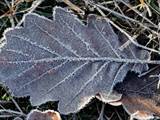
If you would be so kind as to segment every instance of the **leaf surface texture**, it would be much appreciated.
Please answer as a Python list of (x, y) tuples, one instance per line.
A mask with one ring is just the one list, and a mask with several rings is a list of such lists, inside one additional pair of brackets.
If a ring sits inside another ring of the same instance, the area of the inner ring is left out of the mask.
[(6, 43), (1, 50), (0, 55), (0, 78), (10, 89), (14, 96), (30, 96), (30, 98), (32, 105), (39, 105), (48, 101), (59, 101), (59, 111), (66, 114), (72, 112), (76, 112), (82, 108), (94, 97), (99, 94), (98, 98), (105, 102), (115, 101), (121, 99), (121, 94), (112, 91), (115, 83), (122, 82), (128, 71), (134, 71), (139, 73), (148, 69), (146, 64), (133, 62), (137, 60), (145, 60), (149, 58), (148, 52), (140, 49), (131, 44), (122, 51), (119, 50), (119, 47), (126, 43), (129, 40), (120, 32), (115, 33), (111, 25), (106, 20), (93, 15), (88, 15), (87, 25), (81, 22), (77, 17), (67, 10), (56, 6), (53, 11), (53, 21), (39, 15), (32, 13), (26, 15), (24, 19), (24, 27), (8, 29), (5, 33)]

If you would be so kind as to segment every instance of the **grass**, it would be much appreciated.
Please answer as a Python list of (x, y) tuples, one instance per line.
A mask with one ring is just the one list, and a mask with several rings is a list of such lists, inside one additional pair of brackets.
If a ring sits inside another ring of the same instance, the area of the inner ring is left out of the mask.
[[(121, 49), (124, 49), (128, 44), (133, 43), (138, 46), (150, 51), (152, 59), (156, 57), (159, 52), (160, 48), (159, 43), (160, 38), (159, 34), (160, 24), (160, 4), (155, 0), (147, 0), (143, 1), (135, 0), (127, 0), (130, 2), (125, 2), (121, 0), (118, 2), (115, 0), (95, 0), (92, 3), (91, 0), (88, 0), (88, 2), (84, 2), (84, 0), (69, 0), (75, 5), (86, 13), (83, 15), (79, 13), (73, 8), (75, 14), (77, 14), (80, 19), (85, 22), (88, 14), (96, 14), (103, 17), (106, 17), (115, 28), (115, 30), (119, 30), (126, 34), (130, 40), (129, 42), (121, 46)], [(50, 20), (52, 17), (52, 9), (54, 6), (69, 7), (69, 5), (64, 3), (59, 3), (53, 0), (46, 0), (41, 4), (35, 0), (0, 0), (0, 36), (3, 37), (3, 33), (6, 28), (13, 27), (21, 25), (21, 20), (24, 14), (28, 13), (33, 11), (39, 14), (48, 17)], [(15, 98), (11, 96), (7, 88), (1, 85), (0, 90), (0, 119), (8, 120), (12, 120), (14, 118), (18, 116), (24, 119), (31, 109), (37, 108), (41, 110), (52, 109), (57, 110), (57, 102), (49, 102), (40, 106), (33, 107), (30, 103), (28, 98)], [(63, 120), (129, 120), (129, 116), (122, 107), (123, 106), (115, 107), (111, 106), (107, 104), (105, 105), (101, 102), (94, 98), (84, 109), (75, 114), (66, 115), (62, 115)], [(135, 37), (139, 43), (135, 44), (134, 42)], [(2, 42), (4, 39), (2, 38)]]

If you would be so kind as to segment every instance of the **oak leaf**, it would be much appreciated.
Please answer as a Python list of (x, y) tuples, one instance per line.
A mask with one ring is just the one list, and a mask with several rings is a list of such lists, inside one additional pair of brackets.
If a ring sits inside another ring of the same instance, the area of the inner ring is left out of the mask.
[(95, 15), (88, 15), (87, 25), (81, 22), (77, 17), (67, 10), (56, 6), (53, 11), (53, 21), (39, 15), (32, 13), (25, 15), (23, 27), (17, 27), (6, 30), (5, 35), (7, 42), (1, 49), (0, 56), (0, 78), (10, 90), (13, 95), (19, 97), (26, 96), (30, 96), (30, 98), (32, 105), (39, 105), (48, 101), (59, 101), (59, 111), (65, 114), (73, 112), (76, 112), (82, 108), (94, 97), (98, 94), (98, 98), (104, 102), (109, 102), (118, 100), (121, 98), (121, 94), (116, 93), (113, 88), (116, 83), (123, 81), (128, 71), (133, 71), (140, 73), (148, 69), (147, 64), (143, 64), (143, 60), (148, 60), (149, 56), (148, 52), (138, 48), (132, 44), (129, 45), (122, 51), (118, 49), (129, 40), (121, 33), (115, 33), (111, 25), (103, 18), (99, 18)]

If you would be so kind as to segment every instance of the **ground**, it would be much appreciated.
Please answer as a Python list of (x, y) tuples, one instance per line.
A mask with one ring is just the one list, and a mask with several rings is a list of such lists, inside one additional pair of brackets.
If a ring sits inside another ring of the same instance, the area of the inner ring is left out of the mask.
[[(160, 5), (159, 0), (125, 0), (118, 2), (115, 0), (89, 0), (93, 3), (90, 3), (84, 0), (66, 0), (59, 2), (52, 0), (46, 0), (42, 3), (33, 11), (47, 17), (50, 19), (52, 18), (52, 8), (55, 6), (67, 7), (73, 10), (76, 15), (85, 23), (87, 18), (88, 14), (94, 14), (108, 18), (116, 24), (128, 34), (132, 37), (136, 38), (139, 44), (143, 45), (150, 48), (151, 57), (156, 59), (158, 55), (152, 50), (159, 50), (159, 29), (157, 29), (158, 25), (160, 26)], [(129, 120), (129, 116), (123, 108), (122, 106), (116, 107), (106, 104), (106, 105), (100, 101), (94, 98), (84, 109), (75, 114), (66, 115), (62, 115), (63, 120), (102, 120), (101, 117), (103, 115), (104, 120)], [(31, 106), (29, 101), (29, 97), (25, 98), (18, 98), (12, 97), (7, 87), (1, 85), (0, 90), (0, 115), (0, 119), (8, 120), (12, 120), (16, 116), (24, 118), (24, 115), (17, 114), (13, 112), (22, 110), (25, 114), (29, 113), (31, 109), (37, 108), (41, 110), (52, 109), (57, 110), (57, 102), (49, 102), (40, 106), (36, 107)], [(3, 33), (6, 28), (13, 27), (17, 25), (21, 20), (23, 15), (29, 12), (35, 0), (0, 0), (0, 38), (3, 37)], [(99, 9), (94, 8), (96, 5), (100, 5)], [(1, 110), (6, 110), (6, 112), (3, 112)], [(4, 39), (2, 38), (1, 43)], [(6, 113), (2, 115), (1, 113)], [(100, 7), (102, 6), (107, 8)], [(117, 30), (115, 27), (115, 31)], [(7, 111), (10, 109), (11, 111)]]

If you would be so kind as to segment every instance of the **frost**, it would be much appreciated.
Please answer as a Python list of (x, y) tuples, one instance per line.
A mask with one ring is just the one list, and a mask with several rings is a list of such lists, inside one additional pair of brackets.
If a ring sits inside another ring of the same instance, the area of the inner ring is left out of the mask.
[(104, 19), (97, 19), (97, 16), (93, 15), (89, 15), (88, 18), (87, 25), (85, 25), (74, 15), (65, 9), (64, 9), (55, 6), (53, 14), (53, 21), (33, 13), (27, 14), (24, 19), (24, 27), (11, 29), (7, 30), (4, 35), (5, 35), (7, 42), (1, 49), (0, 58), (0, 78), (10, 90), (14, 96), (22, 97), (23, 96), (30, 96), (30, 98), (32, 105), (39, 105), (48, 101), (59, 101), (59, 111), (65, 114), (73, 112), (76, 112), (82, 108), (94, 97), (99, 94), (98, 98), (105, 102), (109, 102), (121, 99), (121, 95), (112, 90), (116, 83), (123, 81), (123, 80), (129, 70), (134, 71), (139, 73), (148, 69), (148, 66), (140, 61), (149, 59), (149, 55), (147, 51), (141, 50), (131, 44), (121, 52), (118, 48), (127, 41), (126, 37), (120, 33), (116, 34), (110, 24)]

